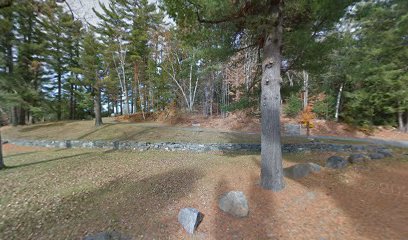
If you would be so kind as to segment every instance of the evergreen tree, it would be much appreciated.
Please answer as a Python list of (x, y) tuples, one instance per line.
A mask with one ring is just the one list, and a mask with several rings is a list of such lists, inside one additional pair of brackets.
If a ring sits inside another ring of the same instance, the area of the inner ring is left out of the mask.
[(68, 39), (65, 29), (64, 22), (71, 18), (71, 16), (63, 12), (63, 10), (59, 7), (55, 7), (55, 9), (48, 17), (43, 23), (45, 31), (49, 37), (47, 44), (47, 62), (49, 66), (52, 71), (52, 75), (51, 80), (57, 80), (53, 84), (57, 90), (56, 99), (56, 107), (57, 121), (62, 119), (63, 104), (62, 100), (63, 94), (63, 85), (65, 81), (64, 75), (68, 71), (67, 67), (67, 59), (66, 44), (63, 43)]
[(43, 42), (45, 37), (41, 30), (40, 21), (38, 11), (38, 6), (36, 2), (32, 0), (28, 0), (23, 3), (25, 4), (14, 5), (15, 16), (16, 36), (15, 46), (17, 55), (13, 77), (13, 91), (17, 92), (21, 99), (21, 102), (13, 109), (12, 118), (17, 120), (18, 124), (24, 125), (28, 120), (33, 119), (33, 115), (38, 106), (40, 99), (40, 91), (42, 70), (43, 70), (41, 65), (44, 47)]
[(404, 130), (404, 123), (408, 127), (408, 119), (403, 119), (404, 115), (408, 117), (408, 75), (406, 66), (408, 61), (407, 35), (408, 29), (408, 5), (406, 1), (395, 0), (375, 2), (358, 5), (355, 14), (351, 17), (355, 22), (357, 31), (353, 32), (353, 39), (348, 41), (348, 46), (339, 50), (348, 57), (333, 58), (333, 65), (339, 65), (348, 66), (342, 71), (347, 73), (347, 86), (343, 117), (347, 122), (361, 126), (367, 126), (383, 124), (398, 125), (400, 130)]
[(100, 34), (100, 38), (105, 48), (105, 62), (109, 63), (111, 71), (116, 73), (116, 77), (111, 74), (111, 79), (117, 79), (123, 95), (124, 114), (128, 114), (133, 111), (129, 107), (131, 99), (134, 106), (139, 102), (141, 110), (146, 109), (147, 97), (154, 87), (152, 85), (153, 81), (149, 81), (148, 77), (157, 70), (157, 64), (152, 60), (151, 47), (149, 41), (157, 30), (163, 18), (163, 14), (156, 11), (155, 5), (150, 3), (146, 0), (139, 1), (122, 0), (118, 1), (110, 1), (107, 6), (101, 4), (102, 13), (95, 12), (101, 20), (96, 31)]
[(99, 126), (103, 124), (102, 119), (101, 110), (102, 112), (101, 99), (101, 93), (103, 85), (102, 83), (102, 79), (105, 75), (105, 71), (103, 67), (102, 57), (101, 50), (100, 52), (101, 46), (97, 41), (92, 31), (88, 30), (85, 34), (83, 41), (83, 49), (81, 53), (80, 64), (80, 68), (72, 69), (77, 73), (83, 74), (83, 84), (91, 86), (91, 96), (93, 100), (93, 105), (95, 117), (95, 126)]
[[(224, 39), (229, 37), (231, 47), (235, 48), (240, 41), (239, 37), (243, 31), (248, 31), (253, 44), (257, 44), (262, 50), (262, 67), (263, 71), (262, 78), (261, 108), (262, 118), (262, 151), (261, 184), (263, 188), (279, 191), (284, 188), (280, 134), (280, 92), (282, 57), (288, 47), (283, 39), (284, 32), (294, 36), (298, 35), (305, 37), (306, 42), (311, 36), (316, 41), (317, 33), (327, 31), (340, 16), (344, 14), (344, 9), (353, 1), (285, 1), (285, 6), (281, 0), (243, 1), (224, 1), (220, 0), (206, 1), (164, 0), (170, 16), (174, 17), (179, 27), (194, 34), (202, 28), (196, 27), (198, 23), (206, 24), (207, 28), (213, 28), (216, 23), (228, 35), (224, 35)], [(301, 58), (301, 53), (296, 56), (289, 56), (291, 61)]]

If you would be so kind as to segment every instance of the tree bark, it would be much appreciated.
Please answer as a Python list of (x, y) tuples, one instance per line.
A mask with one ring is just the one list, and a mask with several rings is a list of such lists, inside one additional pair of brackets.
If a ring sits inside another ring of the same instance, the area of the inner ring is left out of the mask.
[(280, 91), (281, 77), (280, 73), (281, 61), (281, 48), (283, 31), (282, 30), (282, 4), (279, 0), (279, 3), (271, 3), (270, 9), (272, 15), (276, 21), (270, 25), (270, 31), (267, 35), (263, 48), (263, 59), (262, 66), (263, 70), (262, 79), (261, 110), (262, 117), (261, 120), (262, 127), (261, 144), (261, 185), (264, 189), (268, 189), (274, 191), (281, 191), (285, 186), (283, 175), (280, 124)]
[(94, 88), (94, 104), (95, 122), (95, 126), (99, 126), (103, 124), (101, 114), (101, 92), (99, 88)]
[(62, 77), (60, 73), (59, 72), (57, 77), (58, 81), (58, 89), (57, 102), (58, 100), (57, 107), (57, 120), (60, 121), (62, 116)]
[(304, 84), (303, 88), (304, 93), (303, 98), (303, 110), (307, 110), (306, 109), (308, 106), (308, 96), (309, 90), (308, 92), (309, 88), (309, 75), (304, 69), (303, 71), (303, 78)]
[(0, 170), (4, 168), (5, 167), (3, 159), (2, 146), (1, 129), (0, 132)]
[(14, 105), (11, 109), (11, 118), (12, 126), (17, 126), (18, 124), (18, 120), (17, 107), (15, 106)]
[(341, 97), (343, 89), (343, 82), (340, 86), (336, 102), (335, 116), (335, 120), (337, 123), (339, 115), (339, 111), (341, 99)]
[(70, 86), (70, 119), (73, 120), (74, 120), (75, 104), (74, 95), (74, 91), (75, 87), (74, 84), (71, 83)]
[(26, 123), (26, 110), (22, 107), (20, 107), (19, 110), (19, 125), (25, 125)]
[(404, 115), (402, 111), (398, 111), (398, 123), (399, 131), (403, 132), (405, 129), (404, 123), (403, 116)]
[(405, 129), (405, 133), (408, 133), (408, 110), (406, 113), (406, 120)]

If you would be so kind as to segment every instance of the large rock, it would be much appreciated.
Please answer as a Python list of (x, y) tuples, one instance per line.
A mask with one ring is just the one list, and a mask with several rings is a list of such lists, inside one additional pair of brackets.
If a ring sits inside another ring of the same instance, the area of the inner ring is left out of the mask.
[(369, 157), (363, 154), (359, 153), (355, 153), (351, 154), (348, 158), (348, 160), (349, 162), (354, 164), (355, 163), (361, 163), (365, 162), (370, 159)]
[(384, 149), (380, 149), (376, 152), (382, 154), (386, 157), (392, 157), (393, 155), (392, 156), (392, 151), (391, 149), (383, 148)]
[(181, 209), (178, 215), (178, 219), (179, 223), (183, 226), (187, 233), (192, 234), (193, 234), (196, 229), (203, 219), (204, 215), (196, 209), (194, 208), (185, 208)]
[(286, 168), (284, 168), (284, 176), (289, 178), (296, 179), (302, 178), (308, 175), (312, 172), (319, 172), (321, 169), (322, 168), (318, 165), (314, 163), (300, 163), (302, 164), (297, 164), (293, 166)]
[(230, 191), (230, 192), (223, 194), (219, 201), (219, 207), (221, 210), (230, 214), (237, 217), (244, 217), (248, 215), (249, 211), (248, 203), (246, 198), (245, 196), (242, 192), (236, 191)]
[(370, 153), (369, 156), (372, 160), (379, 160), (385, 158), (385, 155), (381, 153)]
[(344, 168), (346, 167), (348, 162), (342, 157), (338, 156), (330, 156), (326, 161), (326, 166), (327, 168), (338, 169)]
[(131, 238), (124, 236), (120, 233), (115, 231), (107, 231), (103, 232), (97, 233), (93, 235), (89, 235), (83, 238), (83, 240), (130, 240)]

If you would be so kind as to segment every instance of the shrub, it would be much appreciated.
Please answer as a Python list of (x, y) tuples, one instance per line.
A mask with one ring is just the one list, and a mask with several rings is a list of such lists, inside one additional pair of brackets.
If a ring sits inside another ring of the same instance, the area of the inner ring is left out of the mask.
[(295, 117), (299, 114), (302, 109), (302, 100), (298, 98), (295, 94), (293, 94), (286, 100), (286, 104), (284, 108), (284, 113), (289, 117)]
[(245, 97), (240, 99), (236, 102), (234, 102), (228, 105), (225, 105), (221, 107), (222, 110), (228, 112), (232, 112), (236, 110), (240, 110), (249, 108), (257, 105), (257, 102), (249, 98)]
[(335, 103), (336, 99), (330, 96), (326, 96), (325, 98), (318, 100), (313, 104), (313, 112), (316, 114), (317, 118), (324, 119), (328, 120), (334, 116), (335, 107)]

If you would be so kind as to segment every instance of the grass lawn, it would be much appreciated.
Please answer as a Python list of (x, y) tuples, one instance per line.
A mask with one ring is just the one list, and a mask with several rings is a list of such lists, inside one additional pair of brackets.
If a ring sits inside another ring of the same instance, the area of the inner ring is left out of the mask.
[[(180, 142), (203, 143), (260, 143), (260, 134), (254, 133), (223, 131), (216, 129), (192, 128), (178, 127), (156, 123), (114, 123), (111, 121), (100, 127), (94, 127), (94, 121), (65, 121), (14, 127), (7, 127), (2, 130), (5, 139), (36, 139), (59, 140), (128, 140), (146, 142)], [(309, 142), (305, 137), (282, 137), (283, 143), (302, 143)], [(343, 144), (367, 144), (356, 140), (352, 141), (324, 139), (320, 142)]]
[[(0, 239), (79, 239), (88, 234), (109, 230), (115, 230), (135, 239), (182, 239), (187, 237), (177, 221), (178, 210), (184, 207), (194, 207), (206, 214), (194, 239), (403, 239), (407, 238), (408, 212), (408, 156), (399, 151), (395, 158), (351, 166), (343, 170), (324, 170), (301, 180), (286, 179), (286, 188), (282, 192), (274, 193), (260, 189), (258, 185), (260, 156), (256, 154), (243, 155), (148, 151), (143, 152), (81, 149), (54, 149), (23, 147), (5, 144), (5, 164), (10, 168), (0, 172)], [(238, 190), (245, 192), (249, 202), (250, 214), (246, 218), (236, 219), (218, 210), (217, 200), (225, 191)], [(284, 165), (289, 166), (295, 163), (312, 161), (322, 164), (331, 153), (310, 153), (306, 154), (289, 154), (284, 156)]]

